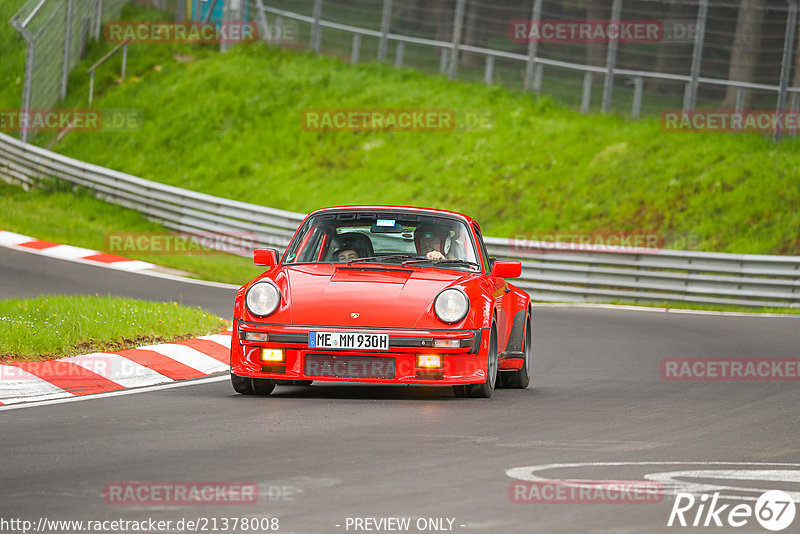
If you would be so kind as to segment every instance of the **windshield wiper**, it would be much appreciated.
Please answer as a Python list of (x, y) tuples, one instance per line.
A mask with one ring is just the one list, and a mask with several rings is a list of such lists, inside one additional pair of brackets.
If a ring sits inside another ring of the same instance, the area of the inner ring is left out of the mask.
[(404, 254), (394, 254), (379, 256), (371, 256), (360, 258), (353, 259), (347, 262), (347, 265), (350, 265), (354, 263), (367, 261), (374, 260), (378, 260), (400, 258), (415, 258), (416, 256), (409, 254), (402, 253)]
[(402, 264), (403, 265), (426, 262), (431, 262), (435, 264), (455, 264), (468, 266), (477, 268), (481, 268), (479, 264), (471, 261), (466, 260), (454, 259), (443, 259), (435, 260), (424, 258), (418, 259), (404, 261)]

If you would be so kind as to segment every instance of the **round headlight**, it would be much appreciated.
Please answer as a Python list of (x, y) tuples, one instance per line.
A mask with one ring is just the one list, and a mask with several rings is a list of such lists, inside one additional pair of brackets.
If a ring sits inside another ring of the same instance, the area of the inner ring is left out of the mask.
[(247, 292), (245, 300), (246, 305), (249, 311), (254, 315), (263, 317), (272, 313), (276, 310), (280, 302), (280, 293), (277, 287), (271, 282), (262, 281), (258, 282), (251, 286)]
[(469, 301), (466, 295), (458, 289), (451, 288), (443, 291), (437, 296), (434, 306), (435, 313), (440, 320), (446, 323), (455, 323), (461, 321), (467, 314), (469, 310)]

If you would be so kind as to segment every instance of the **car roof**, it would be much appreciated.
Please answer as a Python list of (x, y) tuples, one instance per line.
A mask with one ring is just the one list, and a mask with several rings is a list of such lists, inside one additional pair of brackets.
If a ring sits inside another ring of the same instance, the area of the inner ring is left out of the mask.
[(452, 211), (430, 208), (402, 206), (386, 205), (346, 205), (344, 206), (335, 206), (323, 208), (316, 210), (308, 215), (313, 215), (327, 212), (350, 211), (388, 210), (400, 211), (404, 211), (434, 215), (447, 215), (461, 219), (469, 223), (479, 224), (466, 215)]

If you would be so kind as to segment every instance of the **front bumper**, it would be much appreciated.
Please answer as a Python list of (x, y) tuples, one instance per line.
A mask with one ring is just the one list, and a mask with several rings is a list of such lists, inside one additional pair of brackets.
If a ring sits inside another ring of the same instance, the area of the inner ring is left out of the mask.
[[(483, 335), (482, 330), (445, 330), (361, 328), (335, 326), (270, 324), (247, 322), (238, 319), (233, 335), (231, 357), (231, 372), (237, 376), (282, 380), (304, 380), (350, 382), (449, 385), (481, 383), (485, 381), (488, 344), (488, 335)], [(358, 350), (341, 350), (308, 348), (308, 332), (317, 330), (389, 334), (389, 350), (372, 351)], [(286, 356), (283, 362), (261, 362), (262, 349), (283, 349)], [(419, 366), (418, 355), (440, 355), (442, 364), (440, 368), (427, 368)], [(457, 348), (435, 348), (434, 341), (445, 339), (457, 344)], [(260, 337), (267, 337), (264, 341), (247, 339), (249, 333), (258, 333)]]

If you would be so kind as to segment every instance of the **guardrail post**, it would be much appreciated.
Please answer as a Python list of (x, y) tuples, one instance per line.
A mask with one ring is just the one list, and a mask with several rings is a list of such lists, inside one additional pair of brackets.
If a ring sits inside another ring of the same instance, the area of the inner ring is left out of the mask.
[(356, 64), (359, 62), (360, 52), (360, 42), (361, 38), (360, 34), (356, 33), (353, 36), (351, 48), (351, 64)]
[[(524, 79), (524, 91), (530, 91), (532, 85), (538, 50), (538, 40), (534, 39), (529, 41), (528, 45), (527, 58)], [(532, 10), (532, 24), (537, 24), (541, 18), (542, 2), (544, 0), (534, 0)]]
[(485, 61), (484, 83), (487, 85), (492, 85), (495, 57), (491, 55), (487, 55)]
[(386, 56), (388, 43), (388, 36), (391, 20), (392, 4), (392, 0), (384, 0), (383, 5), (381, 23), (381, 34), (378, 51), (378, 62), (383, 62)]
[(405, 44), (402, 42), (398, 42), (396, 47), (395, 56), (395, 67), (399, 68), (402, 67), (404, 54), (404, 50)]
[(686, 88), (684, 95), (683, 110), (694, 111), (696, 104), (699, 74), (701, 66), (703, 51), (705, 30), (706, 26), (708, 6), (708, 0), (700, 0), (698, 8), (695, 39), (694, 39), (692, 59), (690, 70), (690, 81)]
[[(606, 113), (610, 112), (613, 94), (614, 70), (616, 64), (618, 44), (618, 39), (611, 39), (608, 44), (606, 64), (606, 72), (605, 76), (603, 97), (602, 104), (602, 112)], [(623, 0), (613, 0), (611, 22), (618, 24), (620, 20), (621, 6)]]
[(63, 51), (61, 77), (60, 88), (60, 99), (65, 99), (67, 95), (69, 70), (69, 65), (72, 30), (71, 32), (72, 22), (73, 0), (66, 0), (65, 31), (63, 45), (64, 46)]
[(95, 72), (93, 69), (90, 74), (89, 100), (89, 105), (91, 105), (93, 101), (93, 97), (95, 81)]
[(312, 16), (313, 18), (311, 36), (311, 48), (317, 55), (320, 51), (321, 43), (321, 28), (320, 23), (322, 12), (322, 7), (323, 3), (322, 0), (314, 0)]
[[(786, 106), (787, 96), (787, 92), (792, 65), (792, 58), (794, 50), (794, 44), (795, 32), (798, 14), (798, 2), (795, 0), (790, 2), (787, 17), (785, 36), (778, 95), (776, 108), (776, 112), (780, 114), (784, 112)], [(777, 142), (781, 139), (782, 133), (780, 126), (776, 122), (776, 128), (774, 134), (774, 138)]]
[(442, 48), (440, 52), (440, 60), (439, 71), (442, 75), (447, 71), (448, 67), (448, 63), (449, 51), (447, 48)]
[(452, 40), (452, 47), (450, 55), (449, 78), (454, 79), (457, 74), (457, 67), (459, 55), (459, 46), (462, 37), (465, 7), (466, 0), (456, 0), (456, 3), (454, 19), (454, 26)]
[(634, 89), (634, 94), (632, 106), (632, 118), (637, 119), (640, 117), (642, 100), (643, 85), (643, 81), (641, 77), (633, 77)]
[(580, 109), (581, 113), (588, 113), (590, 109), (591, 90), (593, 77), (592, 72), (585, 72), (584, 77), (581, 102), (581, 107)]
[(282, 44), (283, 36), (283, 16), (277, 15), (275, 21), (275, 41), (278, 45)]

